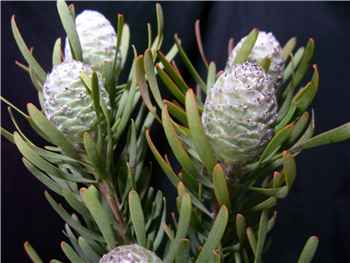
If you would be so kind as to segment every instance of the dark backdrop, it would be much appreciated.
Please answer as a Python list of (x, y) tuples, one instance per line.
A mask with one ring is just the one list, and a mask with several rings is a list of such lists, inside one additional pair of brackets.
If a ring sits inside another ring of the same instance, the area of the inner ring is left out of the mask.
[[(186, 50), (199, 66), (199, 57), (194, 44), (193, 25), (196, 18), (201, 18), (204, 45), (210, 59), (216, 61), (219, 67), (223, 67), (226, 59), (227, 40), (231, 35), (240, 40), (253, 26), (273, 32), (283, 44), (291, 36), (297, 36), (301, 44), (305, 43), (308, 37), (316, 38), (316, 53), (315, 62), (319, 65), (321, 76), (321, 87), (314, 104), (317, 123), (317, 132), (328, 130), (349, 120), (350, 86), (350, 36), (350, 5), (343, 3), (306, 3), (296, 2), (284, 3), (272, 2), (268, 3), (200, 2), (196, 3), (174, 2), (163, 3), (166, 22), (166, 32), (165, 47), (170, 47), (173, 34), (179, 32)], [(274, 232), (273, 246), (269, 253), (267, 262), (296, 262), (296, 257), (307, 237), (312, 234), (320, 235), (321, 244), (315, 262), (350, 262), (350, 161), (349, 142), (308, 151), (298, 158), (298, 175), (293, 193), (280, 204), (278, 222)], [(30, 240), (46, 260), (53, 257), (63, 258), (59, 248), (59, 241), (64, 238), (61, 232), (63, 223), (49, 206), (43, 196), (43, 187), (25, 169), (20, 160), (20, 156), (14, 146), (2, 139), (1, 155), (2, 203), (2, 262), (29, 262), (22, 249), (22, 245), (25, 240)], [(42, 2), (24, 3), (3, 2), (1, 28), (2, 95), (23, 109), (28, 101), (37, 103), (36, 94), (27, 76), (13, 64), (15, 59), (23, 60), (12, 38), (10, 26), (10, 15), (16, 14), (18, 23), (27, 42), (35, 47), (34, 52), (46, 69), (50, 71), (51, 52), (54, 41), (58, 36), (64, 36), (53, 2)], [(97, 9), (114, 22), (117, 11), (124, 14), (131, 28), (132, 40), (140, 51), (144, 50), (146, 43), (145, 22), (150, 21), (155, 22), (154, 3), (118, 2), (76, 2), (78, 12), (86, 8)], [(169, 193), (167, 180), (160, 173), (155, 175), (155, 184)], [(2, 107), (2, 125), (12, 129), (5, 107)], [(159, 128), (156, 133), (162, 134)]]

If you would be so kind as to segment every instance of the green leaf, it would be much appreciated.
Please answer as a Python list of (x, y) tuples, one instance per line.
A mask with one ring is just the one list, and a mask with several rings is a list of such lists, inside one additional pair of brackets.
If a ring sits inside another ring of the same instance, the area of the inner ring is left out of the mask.
[(284, 127), (292, 120), (294, 116), (297, 109), (296, 105), (294, 104), (290, 104), (287, 112), (284, 116), (278, 123), (275, 127), (275, 131), (277, 131)]
[(133, 190), (129, 192), (129, 208), (131, 220), (134, 227), (137, 240), (138, 244), (145, 247), (146, 245), (146, 235), (145, 224), (144, 215), (141, 204), (140, 198), (137, 192)]
[(248, 227), (246, 230), (247, 238), (250, 246), (254, 255), (256, 254), (256, 251), (257, 243), (255, 235), (251, 227)]
[(285, 178), (286, 183), (288, 187), (290, 190), (294, 182), (296, 175), (296, 165), (294, 157), (292, 155), (285, 151), (284, 153), (283, 151), (283, 174)]
[(61, 44), (61, 40), (62, 39), (58, 38), (57, 39), (55, 42), (53, 50), (52, 58), (52, 62), (53, 66), (56, 65), (60, 64), (62, 61), (62, 55)]
[(159, 152), (158, 151), (151, 139), (149, 132), (149, 130), (147, 130), (146, 133), (146, 138), (149, 146), (152, 152), (160, 166), (164, 172), (167, 176), (171, 183), (176, 187), (177, 183), (180, 181), (176, 174), (173, 170), (169, 163), (165, 160), (163, 158)]
[(158, 104), (159, 108), (163, 108), (163, 104), (158, 84), (156, 77), (154, 68), (152, 55), (151, 50), (147, 49), (144, 54), (144, 68), (146, 76), (147, 81), (148, 81), (151, 92), (157, 104)]
[(262, 255), (265, 242), (268, 231), (268, 220), (267, 211), (265, 210), (263, 210), (260, 217), (258, 231), (258, 238), (256, 246), (255, 254), (255, 258), (254, 263), (261, 263), (262, 261)]
[(301, 136), (293, 146), (291, 149), (292, 150), (294, 150), (299, 147), (311, 138), (313, 135), (315, 127), (315, 122), (314, 113), (312, 110), (311, 119), (308, 125), (308, 126)]
[(39, 101), (41, 104), (42, 105), (43, 105), (41, 101), (40, 100), (40, 94), (42, 94), (43, 85), (40, 81), (40, 80), (37, 75), (34, 71), (32, 67), (29, 67), (29, 75), (34, 87), (38, 91)]
[(130, 30), (128, 25), (124, 23), (123, 27), (120, 44), (120, 48), (119, 48), (121, 56), (121, 63), (120, 68), (124, 68), (124, 66), (126, 62), (129, 48), (130, 36)]
[(106, 209), (101, 202), (100, 199), (99, 193), (95, 186), (92, 185), (87, 188), (83, 188), (80, 190), (82, 198), (86, 206), (90, 212), (102, 234), (104, 238), (107, 243), (108, 249), (112, 249), (117, 243), (113, 226), (113, 220), (109, 213), (108, 213)]
[(242, 246), (245, 240), (246, 236), (246, 226), (247, 228), (246, 220), (244, 216), (240, 214), (237, 214), (236, 217), (236, 222), (235, 220), (236, 226), (236, 232), (239, 240)]
[(291, 37), (293, 38), (290, 38), (283, 48), (282, 51), (282, 56), (284, 60), (287, 60), (292, 53), (296, 45), (297, 41), (296, 37)]
[(234, 62), (236, 64), (240, 64), (246, 61), (248, 58), (254, 46), (257, 39), (259, 33), (258, 29), (253, 29), (247, 36), (237, 53)]
[(49, 203), (56, 212), (65, 222), (79, 233), (79, 234), (87, 239), (90, 239), (95, 240), (100, 242), (104, 242), (104, 240), (101, 236), (94, 232), (88, 229), (83, 226), (76, 220), (72, 218), (70, 214), (59, 204), (55, 201), (49, 193), (45, 191), (45, 196)]
[(93, 166), (94, 167), (97, 178), (95, 179), (104, 179), (106, 176), (104, 168), (104, 162), (99, 153), (97, 149), (97, 147), (94, 141), (91, 137), (89, 133), (85, 132), (83, 138), (84, 146), (87, 156), (88, 159)]
[(27, 106), (28, 112), (32, 120), (35, 124), (51, 141), (62, 149), (65, 154), (70, 157), (74, 159), (78, 159), (78, 155), (72, 143), (68, 141), (62, 133), (36, 108), (33, 104), (29, 103)]
[(336, 128), (330, 130), (326, 132), (322, 133), (307, 140), (306, 142), (302, 143), (302, 148), (304, 149), (308, 149), (323, 145), (336, 143), (349, 140), (350, 138), (350, 122), (347, 123), (342, 125)]
[(209, 173), (211, 173), (213, 169), (216, 164), (215, 156), (204, 131), (202, 126), (200, 116), (198, 110), (196, 99), (192, 89), (189, 89), (186, 93), (186, 110), (187, 118), (193, 143), (196, 150), (203, 163), (206, 167)]
[(166, 100), (164, 100), (164, 102), (167, 106), (169, 113), (177, 120), (183, 125), (188, 126), (187, 118), (185, 110), (183, 108), (176, 104)]
[(156, 55), (157, 51), (160, 49), (163, 42), (164, 36), (163, 32), (164, 28), (164, 17), (162, 8), (160, 4), (158, 3), (156, 3), (156, 8), (157, 26), (157, 34), (151, 48), (154, 55)]
[(78, 242), (81, 249), (86, 256), (89, 260), (89, 262), (99, 262), (100, 257), (94, 250), (90, 245), (84, 238), (80, 237), (79, 236)]
[(267, 57), (263, 59), (259, 62), (259, 64), (264, 71), (267, 72), (268, 72), (271, 64), (271, 59)]
[(35, 250), (30, 244), (27, 240), (24, 244), (24, 248), (26, 252), (32, 261), (34, 263), (43, 263), (43, 261)]
[(216, 80), (216, 64), (213, 62), (212, 61), (209, 65), (208, 70), (207, 81), (206, 85), (207, 83), (207, 90), (209, 90), (214, 84)]
[(231, 204), (229, 191), (227, 182), (225, 177), (225, 173), (221, 165), (217, 164), (214, 168), (212, 173), (213, 179), (214, 192), (217, 200), (220, 206), (225, 205), (230, 211), (231, 207)]
[(1, 127), (0, 126), (1, 130), (1, 136), (2, 136), (10, 142), (14, 144), (15, 143), (14, 141), (13, 134), (6, 130), (5, 128)]
[(176, 84), (169, 76), (166, 72), (157, 65), (157, 68), (158, 74), (164, 84), (171, 94), (182, 104), (186, 103), (185, 102), (185, 96), (184, 94), (179, 88)]
[(160, 61), (164, 67), (165, 70), (169, 75), (182, 92), (185, 93), (189, 88), (178, 71), (174, 67), (166, 58), (164, 54), (162, 52), (158, 52), (158, 56)]
[(167, 105), (164, 105), (162, 112), (162, 123), (167, 139), (174, 154), (176, 158), (187, 175), (183, 177), (187, 186), (188, 187), (193, 190), (197, 190), (197, 182), (194, 176), (198, 173), (191, 159), (185, 149), (183, 144), (178, 137), (167, 109)]
[(315, 47), (314, 40), (310, 38), (306, 46), (302, 57), (298, 67), (294, 73), (290, 84), (287, 88), (283, 93), (283, 97), (286, 97), (289, 92), (293, 93), (296, 87), (299, 85), (307, 71), (311, 60), (313, 56)]
[(252, 211), (258, 211), (271, 208), (275, 206), (277, 204), (277, 200), (276, 197), (271, 197), (259, 203), (251, 208)]
[(304, 131), (308, 123), (310, 114), (308, 112), (304, 112), (304, 113), (296, 122), (291, 133), (289, 138), (288, 139), (288, 144), (291, 145), (299, 138)]
[(26, 61), (36, 74), (38, 77), (41, 83), (43, 83), (46, 79), (46, 73), (42, 68), (35, 58), (33, 57), (32, 53), (28, 48), (21, 35), (18, 28), (15, 20), (15, 16), (13, 15), (11, 19), (11, 24), (12, 32), (18, 47), (23, 56)]
[(189, 195), (185, 193), (182, 197), (181, 200), (181, 206), (179, 216), (179, 220), (177, 228), (177, 231), (174, 240), (171, 241), (168, 253), (165, 259), (165, 262), (173, 262), (177, 254), (182, 252), (179, 250), (181, 246), (181, 241), (186, 237), (189, 227), (191, 219), (192, 209), (191, 199)]
[(318, 90), (319, 82), (319, 75), (318, 70), (316, 64), (314, 67), (314, 73), (311, 82), (310, 82), (302, 89), (297, 93), (293, 99), (292, 103), (296, 105), (296, 109), (300, 112), (303, 113), (311, 104)]
[(303, 56), (304, 51), (304, 47), (300, 47), (297, 51), (294, 56), (292, 56), (291, 60), (285, 69), (283, 73), (283, 82), (286, 82), (294, 72), (295, 70), (298, 66)]
[(319, 241), (318, 237), (314, 236), (311, 236), (307, 241), (299, 257), (298, 262), (299, 263), (311, 263), (315, 255), (318, 245)]
[(286, 186), (282, 186), (284, 187), (269, 188), (251, 187), (249, 187), (249, 190), (253, 191), (260, 194), (267, 196), (273, 196), (277, 198), (284, 198), (287, 196), (288, 192), (288, 187)]
[(277, 132), (265, 148), (263, 152), (260, 157), (259, 162), (264, 162), (262, 161), (266, 160), (279, 149), (284, 142), (288, 139), (293, 128), (293, 124), (291, 124), (284, 127), (284, 128), (278, 131)]
[(83, 59), (82, 49), (81, 46), (78, 34), (75, 27), (75, 21), (67, 5), (64, 0), (57, 0), (57, 9), (63, 26), (68, 38), (72, 54), (72, 57), (77, 60), (82, 61)]
[(228, 211), (226, 207), (222, 206), (217, 216), (211, 229), (204, 245), (197, 258), (196, 263), (199, 263), (208, 262), (208, 260), (211, 256), (213, 252), (213, 250), (217, 248), (220, 244), (222, 238), (224, 234), (228, 221)]
[(177, 253), (175, 260), (175, 263), (180, 263), (189, 262), (191, 261), (190, 256), (190, 241), (187, 239), (183, 239), (180, 241), (180, 245), (178, 251), (180, 251), (180, 253)]
[(69, 244), (63, 241), (61, 243), (61, 248), (64, 253), (68, 259), (72, 262), (77, 263), (86, 263), (74, 250)]
[(180, 40), (176, 34), (175, 37), (175, 42), (179, 52), (179, 54), (186, 67), (196, 82), (201, 88), (205, 93), (207, 88), (206, 85), (206, 84), (200, 76), (192, 64), (190, 60), (185, 52), (182, 47), (181, 44)]
[(58, 194), (62, 194), (62, 190), (60, 186), (53, 180), (50, 178), (45, 174), (38, 169), (27, 160), (24, 158), (22, 158), (22, 161), (27, 169), (30, 171), (33, 176), (34, 176), (42, 183), (52, 191), (57, 193)]

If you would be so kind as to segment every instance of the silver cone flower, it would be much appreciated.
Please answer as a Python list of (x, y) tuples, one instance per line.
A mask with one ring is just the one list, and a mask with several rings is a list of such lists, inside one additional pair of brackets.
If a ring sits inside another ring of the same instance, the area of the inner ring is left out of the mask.
[(244, 164), (257, 158), (272, 135), (273, 131), (272, 126), (276, 120), (277, 112), (277, 105), (274, 86), (271, 77), (265, 73), (263, 69), (255, 63), (245, 62), (246, 63), (233, 65), (220, 76), (214, 85), (209, 91), (206, 99), (202, 116), (202, 124), (211, 144), (219, 159), (227, 163), (238, 165)]
[(118, 246), (106, 254), (100, 259), (99, 263), (162, 263), (161, 259), (154, 254), (153, 252), (146, 249), (136, 244), (135, 244), (130, 245)]
[[(83, 53), (83, 62), (92, 66), (96, 70), (102, 70), (102, 67), (106, 64), (110, 64), (113, 62), (116, 50), (116, 33), (113, 27), (109, 21), (100, 13), (96, 11), (90, 10), (85, 10), (76, 17), (76, 28), (79, 38)], [(72, 55), (71, 50), (67, 39), (66, 38), (65, 51), (65, 60), (72, 60)]]
[[(280, 84), (282, 79), (285, 62), (282, 55), (282, 49), (280, 44), (273, 34), (271, 32), (269, 33), (260, 30), (255, 44), (249, 56), (248, 61), (258, 63), (267, 57), (267, 58), (271, 59), (271, 64), (268, 73), (272, 78), (275, 83), (276, 87), (278, 88)], [(240, 40), (236, 46), (232, 51), (227, 63), (227, 69), (233, 66), (235, 58), (239, 49), (241, 48), (242, 44), (246, 38), (245, 36), (244, 38)]]
[[(43, 87), (44, 111), (47, 118), (74, 143), (80, 143), (82, 138), (83, 133), (91, 128), (96, 120), (96, 112), (95, 112), (92, 99), (88, 93), (81, 79), (81, 73), (91, 76), (93, 71), (90, 66), (77, 61), (70, 61), (68, 62), (64, 62), (58, 65), (54, 66), (52, 72), (48, 75)], [(109, 100), (107, 92), (105, 91), (101, 75), (98, 74), (99, 82), (100, 98), (109, 106)]]

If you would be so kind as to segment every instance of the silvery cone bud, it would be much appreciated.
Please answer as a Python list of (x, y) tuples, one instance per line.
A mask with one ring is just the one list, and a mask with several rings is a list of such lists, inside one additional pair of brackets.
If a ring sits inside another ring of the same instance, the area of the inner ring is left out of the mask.
[[(76, 28), (79, 38), (83, 54), (83, 62), (92, 66), (96, 70), (102, 70), (103, 65), (112, 63), (114, 59), (116, 48), (116, 33), (113, 27), (109, 21), (100, 13), (96, 11), (89, 10), (85, 10), (77, 16), (75, 21), (76, 25)], [(72, 60), (72, 56), (70, 46), (66, 37), (65, 52), (65, 60)]]
[(106, 254), (100, 259), (99, 263), (162, 263), (161, 259), (158, 257), (152, 252), (136, 244), (132, 244), (134, 245), (129, 245), (119, 246), (115, 248)]
[[(48, 76), (43, 86), (44, 112), (47, 118), (62, 132), (74, 143), (81, 143), (83, 132), (91, 129), (96, 119), (96, 112), (95, 112), (92, 99), (88, 93), (80, 77), (82, 72), (91, 77), (92, 71), (92, 67), (77, 61), (69, 61), (56, 65)], [(108, 95), (104, 88), (103, 82), (100, 74), (98, 74), (100, 95), (100, 99), (109, 105), (109, 100)]]
[[(283, 74), (285, 64), (285, 60), (283, 58), (282, 53), (282, 49), (279, 42), (271, 32), (269, 33), (260, 30), (255, 44), (247, 61), (258, 63), (267, 57), (271, 60), (271, 64), (268, 73), (272, 78), (277, 89), (280, 86)], [(242, 38), (237, 45), (232, 51), (227, 63), (227, 68), (232, 67), (235, 58), (238, 51), (241, 47), (246, 37)]]
[(202, 116), (202, 124), (206, 134), (215, 152), (220, 160), (226, 163), (236, 165), (242, 165), (256, 159), (272, 136), (273, 132), (272, 127), (276, 119), (277, 114), (277, 105), (274, 86), (271, 77), (267, 75), (261, 67), (254, 63), (248, 62), (244, 62), (246, 63), (233, 65), (220, 76), (214, 85), (209, 91), (206, 99)]

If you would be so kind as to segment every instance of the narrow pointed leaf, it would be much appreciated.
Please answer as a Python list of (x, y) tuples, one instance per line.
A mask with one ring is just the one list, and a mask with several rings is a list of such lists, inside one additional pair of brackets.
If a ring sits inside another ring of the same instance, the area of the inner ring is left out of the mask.
[(193, 143), (202, 161), (210, 174), (216, 163), (215, 157), (212, 149), (210, 145), (207, 137), (203, 129), (201, 122), (200, 116), (198, 110), (197, 104), (194, 93), (193, 93), (192, 89), (189, 89), (186, 94), (186, 110), (187, 118)]
[(312, 148), (323, 145), (336, 143), (344, 141), (350, 140), (350, 122), (349, 122), (345, 124), (313, 137), (302, 144), (302, 148), (307, 149)]
[(258, 211), (271, 208), (275, 206), (277, 204), (277, 200), (276, 197), (271, 197), (263, 201), (251, 208), (252, 211)]
[(151, 51), (148, 48), (145, 52), (144, 57), (144, 68), (146, 76), (147, 81), (148, 81), (151, 92), (159, 108), (163, 108), (163, 104), (159, 88), (154, 69), (153, 60)]
[(246, 230), (247, 238), (252, 251), (255, 256), (256, 252), (257, 243), (255, 235), (252, 229), (250, 228), (252, 227), (248, 227)]
[(138, 244), (142, 246), (146, 246), (146, 236), (145, 223), (144, 214), (142, 209), (141, 202), (139, 196), (136, 191), (132, 190), (129, 194), (129, 208), (131, 220), (133, 224)]
[(284, 128), (280, 130), (276, 133), (268, 144), (265, 148), (263, 152), (260, 157), (260, 162), (266, 160), (269, 156), (277, 150), (275, 149), (279, 149), (284, 142), (288, 139), (293, 128), (293, 125), (291, 124), (284, 127)]
[(268, 231), (268, 220), (267, 211), (265, 210), (263, 210), (261, 214), (258, 229), (258, 238), (256, 247), (255, 258), (254, 263), (261, 263), (262, 261), (262, 255), (266, 238)]
[(180, 241), (180, 245), (178, 251), (180, 251), (180, 253), (177, 253), (175, 260), (175, 263), (179, 263), (190, 262), (190, 241), (187, 239), (183, 239)]
[(43, 263), (43, 261), (35, 250), (30, 244), (27, 240), (24, 244), (24, 248), (26, 252), (32, 261), (34, 263)]
[(286, 184), (290, 190), (294, 182), (296, 175), (296, 164), (293, 156), (287, 152), (283, 152), (283, 174), (285, 178)]
[(304, 131), (308, 123), (310, 114), (308, 112), (304, 112), (304, 113), (297, 121), (294, 126), (289, 138), (288, 139), (288, 144), (291, 145), (296, 142), (296, 141), (301, 135)]
[(214, 168), (212, 173), (214, 190), (216, 198), (220, 206), (225, 205), (230, 211), (231, 207), (231, 204), (229, 191), (224, 171), (221, 165), (217, 164)]
[(180, 90), (185, 93), (188, 89), (189, 88), (187, 84), (185, 82), (182, 77), (179, 73), (174, 67), (166, 58), (164, 54), (160, 52), (158, 52), (158, 56), (160, 61), (164, 67), (164, 69), (169, 75), (175, 83)]
[(56, 65), (60, 64), (62, 61), (62, 57), (61, 42), (61, 38), (57, 38), (57, 40), (55, 42), (53, 50), (52, 58), (52, 62), (53, 66)]
[(205, 93), (207, 88), (205, 83), (196, 70), (185, 52), (182, 47), (180, 41), (180, 40), (175, 34), (175, 42), (179, 51), (179, 54), (186, 67), (190, 73), (193, 78), (194, 78), (196, 82), (201, 88)]
[(228, 211), (226, 207), (222, 206), (216, 218), (205, 243), (197, 258), (196, 263), (200, 263), (205, 262), (209, 259), (212, 254), (214, 249), (215, 249), (219, 246), (227, 225), (228, 221)]
[(75, 20), (70, 11), (68, 6), (67, 5), (64, 0), (58, 0), (57, 3), (57, 9), (63, 26), (69, 40), (70, 45), (72, 52), (72, 56), (77, 60), (82, 61), (83, 57), (82, 50), (78, 34), (75, 27)]
[(100, 258), (100, 257), (89, 244), (84, 238), (80, 237), (79, 236), (78, 242), (81, 249), (86, 256), (89, 260), (91, 262), (98, 262)]
[(295, 54), (291, 59), (289, 63), (285, 69), (283, 73), (283, 82), (286, 82), (294, 72), (296, 68), (297, 68), (300, 62), (303, 55), (304, 49), (304, 47), (300, 47)]
[(46, 79), (46, 73), (42, 68), (35, 58), (33, 56), (31, 52), (28, 48), (21, 35), (18, 28), (15, 20), (15, 16), (12, 16), (11, 20), (11, 24), (12, 32), (18, 47), (27, 63), (33, 70), (37, 75), (41, 83), (43, 83)]
[(100, 197), (98, 191), (95, 186), (91, 185), (88, 189), (84, 188), (81, 189), (81, 195), (84, 202), (90, 213), (94, 219), (102, 234), (104, 238), (107, 243), (108, 248), (111, 249), (117, 244), (115, 234), (113, 227), (113, 220), (112, 218), (103, 205), (100, 200)]
[(212, 61), (209, 65), (208, 70), (207, 81), (206, 85), (207, 83), (207, 90), (209, 90), (214, 84), (216, 80), (216, 64), (213, 62)]
[(318, 245), (319, 241), (318, 237), (314, 236), (311, 236), (307, 241), (299, 257), (298, 262), (299, 263), (311, 263), (315, 255)]
[(240, 64), (246, 61), (248, 58), (254, 46), (258, 36), (259, 32), (257, 29), (253, 29), (247, 36), (237, 53), (234, 62), (236, 64)]
[(167, 255), (165, 261), (168, 262), (173, 262), (177, 254), (182, 252), (179, 250), (181, 246), (181, 241), (186, 237), (190, 223), (192, 211), (192, 206), (191, 199), (189, 195), (190, 194), (184, 194), (181, 199), (181, 206), (179, 216), (179, 220), (177, 228), (177, 231), (174, 240), (171, 241), (168, 254)]
[(104, 240), (102, 237), (81, 225), (78, 221), (73, 219), (64, 208), (55, 201), (49, 193), (45, 191), (45, 196), (49, 203), (60, 217), (70, 226), (78, 232), (79, 234), (88, 239), (97, 240), (95, 241), (103, 242)]
[(187, 153), (182, 143), (178, 137), (167, 109), (167, 106), (164, 106), (162, 112), (162, 123), (167, 139), (174, 154), (176, 158), (185, 172), (187, 176), (184, 176), (185, 182), (188, 187), (193, 190), (197, 190), (197, 183), (194, 177), (197, 173), (197, 171), (193, 164), (193, 162)]
[(78, 263), (86, 263), (74, 250), (68, 243), (64, 242), (62, 242), (61, 245), (62, 250), (66, 256), (71, 262)]
[(236, 217), (236, 222), (235, 220), (236, 226), (236, 232), (238, 237), (241, 244), (242, 246), (246, 238), (246, 226), (247, 228), (245, 217), (243, 215), (239, 214), (237, 214)]
[(5, 128), (1, 127), (1, 136), (2, 136), (8, 140), (10, 142), (14, 144), (15, 143), (14, 141), (13, 134), (6, 130)]
[(176, 84), (170, 77), (166, 72), (157, 65), (157, 69), (159, 76), (163, 82), (166, 87), (171, 93), (180, 103), (184, 104), (185, 102), (185, 97), (184, 93), (180, 90)]
[(287, 60), (290, 55), (293, 51), (296, 45), (297, 39), (296, 41), (296, 37), (291, 37), (293, 38), (290, 38), (283, 48), (282, 51), (282, 56), (284, 60)]
[(62, 149), (69, 157), (78, 159), (78, 157), (77, 153), (72, 143), (67, 140), (63, 134), (36, 108), (33, 104), (29, 103), (27, 106), (28, 111), (30, 116), (33, 121), (43, 133), (50, 138), (51, 141)]

